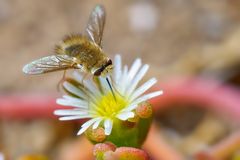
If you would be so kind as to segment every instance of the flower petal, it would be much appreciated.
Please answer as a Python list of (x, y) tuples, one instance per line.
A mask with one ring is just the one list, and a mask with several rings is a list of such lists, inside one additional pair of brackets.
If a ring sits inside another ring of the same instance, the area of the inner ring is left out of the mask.
[(119, 114), (118, 113), (117, 118), (124, 121), (128, 119), (129, 118), (133, 118), (134, 117), (134, 113), (132, 112), (123, 112)]
[(158, 91), (154, 92), (144, 95), (140, 97), (131, 103), (134, 104), (138, 104), (142, 102), (152, 98), (163, 94), (163, 91)]
[(122, 93), (124, 93), (126, 89), (127, 86), (126, 86), (128, 71), (128, 66), (125, 65), (123, 71), (122, 75), (120, 79), (120, 81), (117, 87), (118, 90)]
[(137, 108), (138, 104), (133, 104), (123, 109), (121, 112), (129, 112)]
[(90, 115), (79, 115), (77, 116), (68, 116), (60, 117), (59, 120), (63, 121), (70, 120), (83, 119), (88, 118), (92, 118), (92, 116)]
[(150, 88), (157, 82), (156, 78), (152, 78), (146, 82), (141, 86), (133, 92), (133, 93), (130, 97), (130, 101), (134, 100), (135, 99), (139, 96), (145, 92)]
[(92, 119), (84, 123), (81, 127), (81, 128), (77, 134), (78, 135), (80, 135), (84, 132), (94, 123), (99, 119), (97, 118), (93, 118), (95, 119)]
[(85, 132), (88, 128), (88, 127), (83, 128), (83, 127), (78, 131), (77, 135), (80, 135)]
[(80, 103), (84, 105), (88, 104), (89, 103), (85, 100), (82, 100), (82, 99), (71, 96), (67, 95), (63, 95), (63, 97), (64, 99), (76, 102)]
[(146, 73), (149, 68), (149, 65), (145, 64), (140, 70), (131, 82), (130, 84), (132, 85), (126, 87), (128, 88), (124, 94), (130, 95), (133, 92), (140, 81)]
[[(71, 97), (73, 96), (64, 95), (63, 98), (70, 101), (74, 102), (74, 103), (79, 105), (80, 106), (89, 106), (89, 101), (85, 100), (79, 98)], [(87, 99), (89, 100), (89, 98)]]
[(121, 56), (120, 55), (116, 55), (114, 61), (114, 72), (113, 70), (114, 74), (114, 79), (116, 83), (117, 85), (119, 81), (119, 80), (122, 75), (122, 72), (121, 67), (122, 67), (121, 60)]
[(78, 102), (64, 99), (62, 98), (60, 98), (56, 100), (56, 103), (64, 106), (70, 106), (75, 107), (82, 108), (85, 109), (83, 108), (87, 109), (88, 108), (88, 104)]
[(99, 118), (93, 125), (93, 129), (96, 129), (98, 127), (102, 120), (102, 118)]
[(105, 78), (101, 77), (99, 77), (100, 82), (103, 92), (103, 94), (107, 94), (110, 90), (110, 89), (107, 82)]
[(92, 124), (96, 122), (99, 118), (95, 118), (91, 119), (84, 123), (81, 127), (83, 127), (83, 128), (91, 126)]
[(108, 119), (107, 118), (104, 122), (105, 134), (106, 135), (110, 135), (112, 130), (113, 124), (112, 120)]
[(128, 81), (131, 82), (131, 81), (135, 76), (141, 66), (141, 59), (139, 58), (135, 60), (132, 65), (131, 69), (129, 70), (128, 77)]
[(100, 92), (99, 91), (95, 86), (93, 82), (89, 79), (83, 80), (84, 77), (79, 73), (80, 72), (75, 71), (74, 70), (73, 75), (77, 81), (80, 81), (78, 82), (83, 83), (84, 87), (86, 87), (88, 91), (89, 91), (93, 94), (95, 95), (93, 96), (100, 96)]
[(63, 85), (68, 91), (77, 96), (82, 98), (87, 99), (87, 97), (85, 93), (81, 90), (72, 84), (66, 81), (63, 83)]
[(55, 115), (62, 116), (72, 116), (83, 115), (87, 115), (88, 114), (87, 111), (74, 110), (70, 109), (64, 109), (60, 110), (55, 110), (54, 113)]

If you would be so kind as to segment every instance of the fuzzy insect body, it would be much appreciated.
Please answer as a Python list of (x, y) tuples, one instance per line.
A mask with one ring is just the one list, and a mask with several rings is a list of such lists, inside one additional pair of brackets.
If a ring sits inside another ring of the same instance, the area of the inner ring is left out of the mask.
[[(83, 72), (90, 73), (97, 76), (97, 71), (103, 69), (103, 70), (107, 69), (111, 69), (112, 66), (111, 61), (106, 55), (102, 49), (102, 48), (97, 45), (89, 40), (86, 36), (78, 35), (70, 35), (72, 36), (68, 36), (58, 45), (56, 45), (55, 50), (56, 54), (63, 55), (67, 55), (70, 57), (74, 57), (73, 62), (74, 60), (74, 66), (76, 66), (76, 68), (80, 68)], [(101, 75), (103, 74), (102, 72)]]
[(106, 56), (102, 49), (101, 44), (103, 32), (105, 21), (105, 10), (103, 6), (97, 5), (92, 12), (90, 16), (89, 21), (86, 28), (86, 35), (81, 35), (79, 34), (67, 36), (60, 44), (56, 45), (55, 50), (55, 55), (44, 57), (36, 60), (24, 66), (23, 72), (29, 74), (40, 74), (62, 70), (73, 69), (78, 69), (85, 73), (89, 73), (95, 76), (106, 76), (107, 73), (111, 72), (112, 68), (113, 68), (111, 59)]

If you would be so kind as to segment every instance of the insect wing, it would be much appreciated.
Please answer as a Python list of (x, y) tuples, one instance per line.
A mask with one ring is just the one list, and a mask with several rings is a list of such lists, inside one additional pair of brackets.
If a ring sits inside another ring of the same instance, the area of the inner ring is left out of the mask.
[(73, 58), (66, 55), (52, 55), (50, 56), (44, 57), (34, 61), (28, 64), (23, 67), (23, 72), (27, 74), (41, 74), (56, 71), (68, 69), (73, 68)]
[(106, 15), (104, 7), (100, 5), (97, 5), (92, 12), (89, 18), (89, 19), (86, 30), (87, 35), (89, 39), (100, 46), (101, 46), (101, 44), (103, 32), (104, 27), (105, 23), (105, 19)]

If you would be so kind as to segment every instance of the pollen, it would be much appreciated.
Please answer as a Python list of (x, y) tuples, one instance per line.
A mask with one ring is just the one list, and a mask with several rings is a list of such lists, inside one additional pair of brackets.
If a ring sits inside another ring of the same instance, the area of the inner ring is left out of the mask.
[(108, 93), (100, 99), (99, 98), (98, 107), (94, 109), (98, 110), (97, 111), (97, 114), (104, 117), (114, 119), (117, 114), (119, 114), (119, 112), (127, 106), (128, 106), (129, 103), (122, 95), (116, 94), (116, 100), (113, 96), (111, 92)]

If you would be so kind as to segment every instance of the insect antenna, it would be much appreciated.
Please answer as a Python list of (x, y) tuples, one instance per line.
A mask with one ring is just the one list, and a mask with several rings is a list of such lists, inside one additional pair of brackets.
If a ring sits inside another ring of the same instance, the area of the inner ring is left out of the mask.
[(106, 80), (109, 86), (113, 96), (116, 102), (116, 97), (113, 90), (112, 86), (107, 76), (106, 79)]

